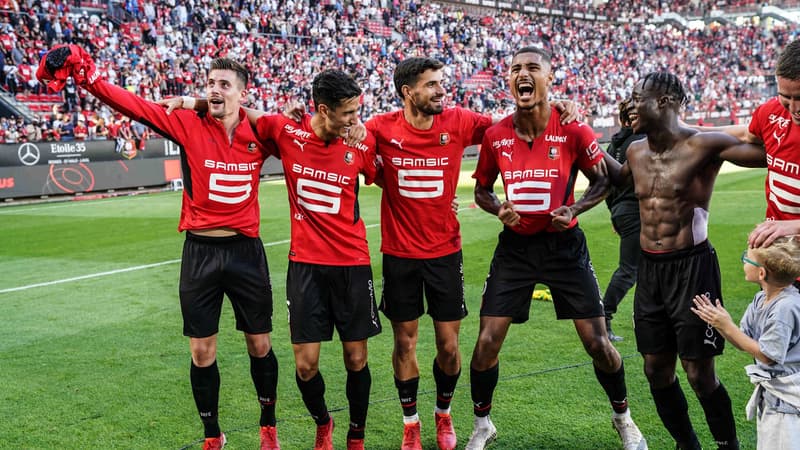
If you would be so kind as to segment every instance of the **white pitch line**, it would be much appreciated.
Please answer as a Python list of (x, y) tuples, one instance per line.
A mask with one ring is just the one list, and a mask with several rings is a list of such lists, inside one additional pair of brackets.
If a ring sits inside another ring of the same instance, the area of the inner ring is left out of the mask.
[(170, 260), (157, 263), (137, 266), (92, 274), (91, 274), (74, 277), (29, 285), (12, 288), (2, 289), (0, 293), (5, 293), (25, 290), (40, 287), (48, 286), (75, 281), (111, 275), (150, 268), (176, 263), (181, 260)]
[[(179, 263), (181, 259), (177, 259), (137, 266), (85, 275), (62, 279), (16, 287), (12, 288), (0, 289), (0, 294), (27, 290), (40, 287), (44, 287), (77, 281), (113, 275), (121, 273), (136, 271), (172, 264)], [(264, 244), (265, 247), (270, 247), (290, 243), (290, 239), (270, 242)], [(366, 225), (366, 228), (373, 228), (379, 225), (378, 223)]]

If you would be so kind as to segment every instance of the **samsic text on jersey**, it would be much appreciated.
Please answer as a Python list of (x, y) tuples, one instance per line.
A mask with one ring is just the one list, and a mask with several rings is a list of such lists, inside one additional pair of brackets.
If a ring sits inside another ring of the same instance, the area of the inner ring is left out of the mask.
[[(566, 125), (560, 124), (560, 114), (553, 108), (545, 131), (534, 140), (531, 147), (517, 136), (513, 123), (513, 116), (508, 116), (487, 130), (481, 148), (478, 165), (473, 176), (482, 186), (492, 186), (499, 174), (503, 183), (507, 200), (513, 202), (515, 210), (521, 215), (521, 222), (511, 229), (520, 234), (528, 235), (544, 231), (557, 231), (552, 226), (550, 212), (561, 206), (574, 204), (574, 180), (573, 167), (584, 170), (596, 165), (604, 158), (591, 127), (577, 121)], [(573, 218), (570, 228), (577, 224), (577, 218)]]
[(367, 184), (372, 184), (376, 175), (374, 138), (369, 133), (364, 141), (351, 147), (344, 144), (341, 138), (329, 143), (322, 140), (313, 132), (310, 115), (306, 115), (300, 124), (281, 115), (261, 116), (257, 124), (258, 135), (268, 135), (278, 146), (278, 155), (282, 161), (290, 206), (291, 218), (291, 239), (289, 259), (298, 262), (339, 266), (366, 265), (370, 262), (365, 226), (360, 216), (358, 203), (359, 173), (363, 174)]

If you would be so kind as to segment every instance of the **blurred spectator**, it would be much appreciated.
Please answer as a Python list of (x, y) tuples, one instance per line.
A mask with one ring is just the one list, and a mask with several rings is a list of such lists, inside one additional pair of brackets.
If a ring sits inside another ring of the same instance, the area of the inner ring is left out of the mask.
[(74, 139), (77, 141), (82, 141), (86, 140), (88, 135), (88, 131), (85, 120), (84, 118), (79, 118), (75, 126), (73, 131)]
[[(734, 23), (713, 23), (702, 29), (680, 29), (666, 22), (656, 25), (642, 21), (621, 23), (612, 20), (652, 18), (669, 11), (692, 17), (710, 13), (715, 8), (758, 9), (758, 2), (747, 0), (722, 0), (711, 6), (692, 0), (609, 0), (589, 3), (581, 0), (524, 0), (517, 5), (558, 8), (562, 15), (528, 15), (515, 11), (496, 11), (405, 0), (246, 0), (211, 2), (204, 0), (129, 0), (111, 3), (112, 22), (104, 10), (94, 15), (72, 12), (72, 2), (43, 1), (29, 13), (21, 13), (16, 1), (0, 13), (0, 71), (5, 89), (12, 93), (45, 91), (29, 77), (44, 50), (57, 44), (75, 42), (88, 48), (109, 80), (151, 100), (176, 95), (201, 95), (211, 59), (223, 55), (245, 62), (254, 77), (247, 98), (252, 107), (275, 111), (290, 99), (308, 99), (311, 74), (326, 68), (340, 68), (353, 74), (365, 89), (362, 113), (366, 117), (398, 107), (390, 77), (397, 62), (410, 55), (432, 56), (446, 62), (450, 103), (505, 115), (513, 109), (505, 84), (511, 50), (524, 45), (540, 45), (561, 56), (555, 63), (553, 95), (572, 99), (585, 107), (589, 117), (614, 117), (617, 103), (629, 93), (635, 80), (648, 71), (666, 70), (677, 74), (694, 96), (687, 112), (729, 112), (733, 122), (738, 107), (749, 109), (773, 95), (772, 66), (777, 51), (798, 33), (794, 26), (755, 18)], [(105, 125), (111, 125), (109, 110), (70, 84), (64, 90), (65, 113), (80, 109), (97, 111), (97, 122), (86, 116), (87, 139), (104, 138)], [(576, 13), (592, 13), (613, 21), (587, 21), (567, 17)], [(771, 3), (798, 6), (798, 0)]]

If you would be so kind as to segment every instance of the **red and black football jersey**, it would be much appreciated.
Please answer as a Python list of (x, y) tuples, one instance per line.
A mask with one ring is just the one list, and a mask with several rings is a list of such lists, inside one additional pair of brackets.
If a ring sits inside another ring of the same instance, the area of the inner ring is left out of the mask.
[(281, 115), (273, 115), (260, 117), (256, 127), (259, 135), (275, 141), (283, 166), (291, 213), (291, 239), (289, 259), (297, 262), (341, 266), (370, 264), (370, 259), (365, 226), (360, 216), (358, 200), (359, 174), (363, 174), (366, 184), (373, 183), (376, 174), (374, 138), (370, 135), (361, 143), (351, 147), (344, 144), (340, 137), (330, 143), (322, 140), (314, 133), (311, 124), (311, 116), (307, 115), (298, 123)]
[[(552, 112), (544, 133), (535, 138), (531, 146), (519, 138), (514, 128), (513, 115), (507, 117), (488, 129), (482, 143), (478, 164), (473, 177), (483, 186), (492, 186), (499, 175), (503, 183), (506, 199), (513, 202), (515, 210), (521, 215), (521, 222), (511, 229), (520, 234), (528, 235), (544, 231), (558, 231), (552, 226), (550, 212), (563, 205), (574, 204), (574, 187), (577, 170), (590, 168), (603, 160), (603, 154), (596, 140), (594, 132), (588, 125), (577, 121), (562, 126), (559, 112), (553, 107)], [(575, 217), (569, 227), (573, 227), (578, 223)]]

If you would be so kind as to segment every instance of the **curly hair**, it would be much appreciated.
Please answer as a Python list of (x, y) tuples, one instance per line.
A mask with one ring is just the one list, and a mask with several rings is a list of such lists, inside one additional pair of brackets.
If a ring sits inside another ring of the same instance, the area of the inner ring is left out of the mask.
[(772, 281), (777, 283), (789, 285), (800, 276), (800, 235), (795, 235), (777, 238), (770, 246), (752, 249), (753, 256), (763, 265)]
[(689, 96), (679, 78), (674, 74), (666, 72), (650, 72), (643, 79), (642, 88), (656, 91), (668, 96), (681, 107), (686, 106), (689, 102)]

